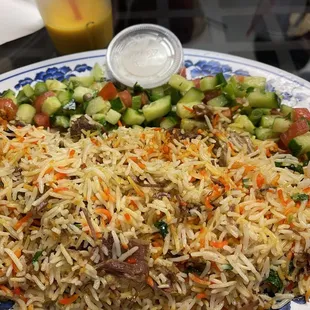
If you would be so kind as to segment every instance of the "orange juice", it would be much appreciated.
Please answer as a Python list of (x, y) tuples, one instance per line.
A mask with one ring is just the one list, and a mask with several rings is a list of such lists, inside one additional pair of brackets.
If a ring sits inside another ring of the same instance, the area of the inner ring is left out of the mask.
[(72, 1), (68, 0), (37, 0), (38, 6), (50, 36), (53, 41), (56, 48), (61, 54), (68, 54), (83, 51), (104, 48), (109, 44), (113, 36), (113, 25), (111, 4), (110, 0), (73, 0), (76, 11), (72, 7)]

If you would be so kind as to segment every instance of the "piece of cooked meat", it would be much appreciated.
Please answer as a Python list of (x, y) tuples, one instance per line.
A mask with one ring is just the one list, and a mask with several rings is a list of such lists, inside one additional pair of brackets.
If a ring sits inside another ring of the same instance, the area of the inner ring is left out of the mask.
[(197, 115), (198, 119), (200, 117), (204, 117), (206, 114), (208, 117), (212, 117), (213, 113), (209, 106), (208, 106), (205, 104), (202, 103), (194, 106), (193, 105), (193, 109), (196, 117)]
[(115, 259), (110, 259), (106, 261), (101, 262), (97, 267), (98, 270), (102, 269), (107, 273), (113, 274), (119, 277), (124, 277), (130, 280), (137, 282), (144, 282), (149, 272), (149, 268), (146, 259), (148, 249), (148, 245), (144, 244), (137, 240), (131, 240), (129, 243), (129, 249), (134, 248), (132, 247), (138, 246), (138, 250), (130, 258), (137, 260), (133, 264), (122, 261)]
[(90, 123), (90, 121), (84, 116), (82, 116), (73, 122), (73, 123), (70, 128), (70, 134), (71, 138), (78, 139), (80, 139), (82, 135), (82, 130), (87, 131), (95, 131), (99, 129), (98, 125)]
[(218, 163), (220, 167), (227, 167), (228, 165), (228, 148), (226, 144), (225, 145), (221, 147), (221, 153), (219, 158)]
[(240, 308), (240, 310), (254, 310), (258, 308), (259, 303), (258, 299), (257, 301), (252, 301)]

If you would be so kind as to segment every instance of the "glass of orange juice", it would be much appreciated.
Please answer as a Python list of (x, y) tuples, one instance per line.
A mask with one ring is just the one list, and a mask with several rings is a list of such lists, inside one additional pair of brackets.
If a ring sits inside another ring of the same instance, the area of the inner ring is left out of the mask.
[(111, 0), (36, 0), (40, 12), (44, 21), (49, 34), (56, 48), (60, 54), (67, 54), (90, 50), (98, 49), (107, 47), (113, 36), (113, 24)]

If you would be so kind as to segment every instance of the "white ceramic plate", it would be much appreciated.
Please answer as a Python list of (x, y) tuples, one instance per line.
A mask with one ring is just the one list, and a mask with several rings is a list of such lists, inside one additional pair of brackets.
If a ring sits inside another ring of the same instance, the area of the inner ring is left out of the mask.
[[(203, 51), (194, 49), (184, 49), (184, 55), (187, 78), (193, 79), (208, 75), (214, 75), (221, 72), (227, 77), (236, 74), (241, 75), (264, 76), (267, 78), (267, 89), (276, 91), (283, 99), (283, 103), (287, 104), (291, 106), (306, 107), (310, 109), (310, 83), (294, 75), (279, 69), (255, 61), (220, 53)], [(34, 64), (0, 75), (0, 92), (9, 88), (17, 91), (24, 85), (46, 80), (52, 78), (62, 80), (71, 76), (78, 76), (87, 75), (95, 63), (104, 64), (105, 62), (106, 50), (93, 51), (70, 55), (44, 61)], [(310, 310), (310, 303), (306, 304), (303, 297), (299, 297), (289, 304), (285, 305), (281, 310)], [(0, 310), (6, 310), (12, 308), (12, 303), (9, 302), (5, 303), (0, 303)]]

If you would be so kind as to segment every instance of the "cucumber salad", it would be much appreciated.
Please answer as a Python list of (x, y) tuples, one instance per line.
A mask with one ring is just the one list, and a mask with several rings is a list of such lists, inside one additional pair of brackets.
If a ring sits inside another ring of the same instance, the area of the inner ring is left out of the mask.
[[(77, 77), (70, 77), (67, 81), (49, 80), (31, 85), (25, 85), (17, 94), (11, 90), (4, 91), (0, 98), (0, 122), (5, 127), (8, 121), (21, 125), (25, 124), (70, 130), (75, 127), (86, 130), (90, 130), (99, 124), (102, 132), (113, 130), (120, 126), (130, 126), (159, 127), (163, 129), (179, 128), (185, 131), (212, 130), (212, 126), (217, 124), (219, 116), (227, 119), (227, 126), (237, 131), (245, 131), (260, 140), (273, 139), (278, 140), (281, 147), (290, 151), (296, 156), (304, 155), (310, 157), (310, 111), (305, 108), (293, 108), (281, 103), (281, 98), (274, 92), (265, 91), (266, 81), (265, 77), (241, 76), (233, 76), (227, 81), (221, 72), (215, 76), (208, 76), (194, 80), (187, 80), (182, 73), (171, 76), (168, 84), (149, 90), (144, 89), (137, 83), (132, 89), (105, 79), (102, 69), (97, 63), (89, 76)], [(92, 124), (77, 125), (77, 121), (84, 119), (84, 124), (91, 120)], [(213, 113), (218, 110), (220, 114)]]

